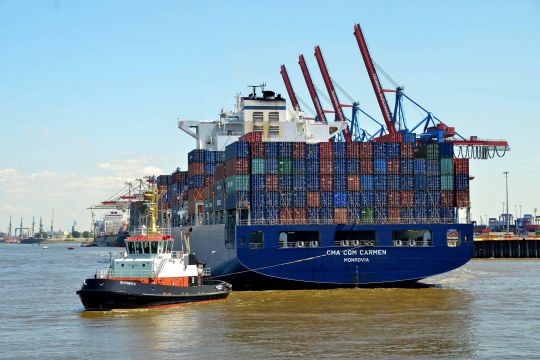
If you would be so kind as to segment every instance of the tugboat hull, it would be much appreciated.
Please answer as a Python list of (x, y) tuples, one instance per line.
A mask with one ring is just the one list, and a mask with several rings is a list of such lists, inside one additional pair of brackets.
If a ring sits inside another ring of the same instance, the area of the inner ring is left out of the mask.
[(94, 310), (101, 311), (117, 309), (128, 309), (173, 306), (183, 305), (189, 303), (212, 301), (224, 299), (230, 294), (231, 287), (228, 283), (220, 281), (206, 281), (201, 285), (196, 285), (184, 287), (142, 283), (137, 281), (123, 280), (97, 279), (86, 279), (81, 289), (77, 292), (86, 310)]

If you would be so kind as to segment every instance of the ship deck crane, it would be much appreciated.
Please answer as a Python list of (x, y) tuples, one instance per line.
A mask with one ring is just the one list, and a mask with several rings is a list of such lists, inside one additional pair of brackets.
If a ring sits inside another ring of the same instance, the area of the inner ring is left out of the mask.
[(346, 125), (343, 129), (343, 135), (346, 142), (352, 142), (352, 138), (349, 129), (348, 124), (337, 96), (337, 94), (333, 85), (321, 51), (319, 46), (315, 46), (315, 55), (324, 81), (335, 113), (336, 119), (340, 122)]
[(388, 104), (381, 85), (374, 65), (368, 49), (367, 44), (363, 35), (360, 25), (356, 24), (354, 27), (354, 34), (358, 43), (364, 62), (380, 108), (387, 128), (390, 135), (393, 135), (397, 133)]
[(308, 68), (303, 55), (301, 54), (299, 57), (299, 64), (303, 74), (307, 86), (314, 105), (317, 117), (317, 120), (323, 123), (327, 123), (325, 112), (323, 109), (315, 88), (312, 81)]
[(295, 110), (300, 110), (300, 107), (296, 96), (292, 87), (285, 65), (281, 65), (281, 69), (280, 74), (281, 72), (282, 77), (292, 105)]

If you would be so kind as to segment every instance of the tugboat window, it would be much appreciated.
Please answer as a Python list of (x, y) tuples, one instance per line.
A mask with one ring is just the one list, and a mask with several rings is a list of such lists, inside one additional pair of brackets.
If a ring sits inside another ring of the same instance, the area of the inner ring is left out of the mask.
[(137, 254), (141, 254), (142, 252), (142, 244), (139, 242), (134, 242), (133, 244), (135, 249), (135, 253)]
[(158, 252), (158, 242), (156, 241), (152, 241), (151, 244), (151, 253), (153, 254), (157, 254)]
[(144, 241), (143, 244), (144, 251), (142, 252), (145, 254), (149, 254), (150, 252), (149, 243), (148, 241)]
[(134, 252), (134, 246), (133, 242), (129, 241), (128, 243), (127, 241), (128, 253), (133, 254)]

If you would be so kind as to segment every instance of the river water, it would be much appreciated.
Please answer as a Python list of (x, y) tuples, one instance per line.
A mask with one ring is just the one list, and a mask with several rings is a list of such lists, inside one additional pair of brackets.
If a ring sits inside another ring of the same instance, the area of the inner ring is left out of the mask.
[[(455, 271), (424, 280), (432, 287), (409, 289), (354, 289), (291, 291), (233, 292), (226, 301), (165, 309), (86, 313), (74, 292), (80, 288), (83, 279), (108, 264), (110, 248), (79, 248), (68, 250), (65, 244), (48, 245), (48, 249), (30, 245), (0, 244), (0, 359), (150, 359), (280, 359), (284, 358), (339, 359), (445, 359), (540, 358), (540, 260), (475, 260)], [(113, 249), (113, 256), (118, 255), (121, 249)]]

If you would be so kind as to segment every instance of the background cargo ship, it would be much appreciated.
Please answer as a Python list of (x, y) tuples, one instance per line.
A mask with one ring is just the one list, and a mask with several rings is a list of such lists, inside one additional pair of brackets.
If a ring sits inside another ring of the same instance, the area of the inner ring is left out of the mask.
[[(386, 127), (372, 135), (358, 125), (359, 103), (351, 103), (352, 115), (348, 120), (338, 99), (319, 47), (315, 47), (315, 55), (333, 106), (334, 121), (327, 119), (310, 77), (304, 57), (300, 55), (299, 62), (317, 114), (315, 119), (304, 117), (283, 65), (281, 71), (293, 107), (287, 109), (285, 99), (271, 91), (256, 92), (238, 99), (235, 111), (221, 113), (218, 120), (202, 122), (179, 120), (178, 127), (196, 140), (196, 149), (188, 153), (188, 170), (158, 177), (158, 185), (166, 195), (160, 204), (163, 226), (171, 225), (176, 239), (210, 268), (213, 276), (232, 283), (235, 289), (306, 288), (342, 287), (411, 282), (460, 267), (470, 259), (472, 252), (473, 229), (469, 217), (469, 157), (488, 158), (498, 152), (509, 150), (506, 142), (463, 138), (427, 111), (424, 119), (410, 131), (405, 124), (402, 103), (407, 97), (401, 88), (395, 89), (396, 101), (393, 114), (389, 108), (360, 29), (356, 24), (355, 34), (382, 113)], [(424, 130), (417, 135), (412, 131), (417, 128)]]

